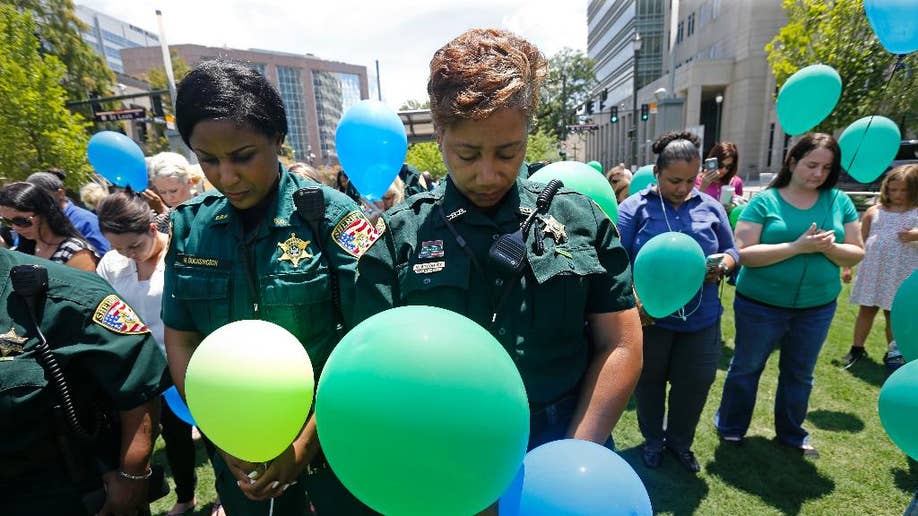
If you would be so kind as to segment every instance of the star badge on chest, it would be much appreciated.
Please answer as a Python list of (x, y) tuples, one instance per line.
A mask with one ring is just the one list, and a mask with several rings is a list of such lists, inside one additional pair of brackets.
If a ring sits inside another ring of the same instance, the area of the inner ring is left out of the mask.
[(16, 334), (14, 328), (10, 328), (10, 331), (4, 334), (0, 334), (0, 359), (10, 359), (15, 356), (19, 355), (23, 353), (23, 345), (27, 339), (26, 337), (21, 337)]
[(543, 222), (544, 226), (542, 229), (544, 236), (549, 236), (554, 240), (555, 244), (560, 244), (567, 241), (567, 237), (564, 225), (561, 223), (551, 215), (541, 216), (538, 218)]
[(307, 250), (310, 241), (305, 241), (296, 237), (295, 233), (291, 233), (291, 235), (286, 241), (276, 244), (283, 252), (279, 259), (281, 261), (290, 261), (295, 269), (297, 268), (300, 260), (309, 259), (313, 257)]

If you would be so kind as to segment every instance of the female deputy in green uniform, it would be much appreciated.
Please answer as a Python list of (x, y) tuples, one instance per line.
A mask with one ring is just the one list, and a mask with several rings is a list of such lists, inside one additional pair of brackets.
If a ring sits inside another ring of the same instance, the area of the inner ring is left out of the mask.
[[(614, 226), (593, 201), (565, 188), (549, 199), (542, 185), (517, 178), (527, 150), (527, 135), (547, 67), (544, 57), (532, 44), (506, 31), (475, 29), (461, 35), (436, 52), (430, 64), (428, 91), (438, 142), (449, 172), (444, 186), (412, 197), (383, 216), (382, 238), (360, 259), (358, 283), (363, 308), (381, 309), (405, 305), (434, 305), (465, 315), (487, 329), (503, 345), (520, 370), (531, 405), (530, 448), (557, 439), (573, 437), (610, 445), (610, 434), (627, 403), (641, 371), (642, 332), (633, 297), (629, 261)], [(524, 226), (519, 268), (510, 271), (497, 249)]]
[[(191, 354), (205, 336), (227, 323), (245, 319), (261, 319), (279, 324), (297, 337), (310, 354), (317, 376), (340, 336), (339, 325), (350, 326), (357, 259), (379, 236), (352, 201), (338, 192), (286, 172), (276, 158), (289, 128), (280, 96), (263, 75), (244, 65), (210, 60), (197, 66), (179, 84), (176, 102), (176, 125), (185, 143), (196, 153), (205, 175), (215, 189), (177, 206), (171, 215), (172, 237), (166, 258), (162, 315), (169, 368), (180, 392), (184, 392), (184, 377)], [(228, 514), (269, 514), (269, 498), (275, 498), (274, 514), (308, 514), (309, 498), (320, 514), (343, 514), (367, 512), (335, 479), (320, 454), (314, 418), (310, 417), (299, 435), (285, 452), (265, 466), (242, 461), (221, 450), (211, 455), (219, 496)], [(252, 342), (252, 354), (259, 353), (258, 342)]]

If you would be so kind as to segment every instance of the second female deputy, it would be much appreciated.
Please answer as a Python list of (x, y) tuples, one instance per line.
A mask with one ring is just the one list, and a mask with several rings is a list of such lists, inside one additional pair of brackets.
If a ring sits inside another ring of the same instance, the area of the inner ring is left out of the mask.
[[(190, 355), (203, 338), (226, 323), (246, 319), (273, 321), (290, 331), (306, 348), (318, 375), (342, 332), (337, 328), (351, 326), (357, 260), (379, 236), (352, 201), (336, 191), (286, 172), (277, 159), (289, 126), (279, 94), (261, 74), (244, 65), (211, 60), (195, 67), (178, 86), (175, 119), (184, 142), (194, 151), (213, 189), (176, 207), (171, 216), (172, 236), (166, 257), (162, 317), (165, 327), (165, 343), (171, 374), (181, 392)], [(217, 491), (228, 515), (269, 514), (269, 499), (274, 498), (274, 515), (310, 514), (310, 501), (319, 514), (356, 514), (371, 513), (341, 486), (321, 456), (314, 418), (310, 417), (290, 447), (266, 466), (243, 461), (222, 450), (212, 455)], [(252, 354), (258, 353), (258, 343), (252, 343)]]
[[(498, 340), (519, 368), (531, 406), (530, 448), (568, 436), (611, 445), (610, 434), (625, 407), (639, 375), (641, 364), (641, 328), (634, 302), (629, 261), (611, 221), (590, 199), (564, 188), (552, 197), (545, 186), (517, 178), (527, 150), (527, 136), (547, 67), (543, 56), (534, 45), (506, 31), (473, 29), (455, 38), (435, 53), (430, 64), (428, 90), (438, 143), (449, 173), (444, 183), (434, 191), (415, 195), (383, 216), (382, 236), (360, 260), (358, 283), (364, 308), (386, 309), (392, 306), (425, 305), (441, 307), (465, 315), (485, 328)], [(495, 252), (517, 232), (520, 268), (513, 268)]]

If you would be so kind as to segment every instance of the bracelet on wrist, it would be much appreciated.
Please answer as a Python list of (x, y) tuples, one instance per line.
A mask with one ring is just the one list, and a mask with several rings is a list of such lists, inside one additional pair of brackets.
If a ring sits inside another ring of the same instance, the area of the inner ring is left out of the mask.
[(149, 479), (152, 475), (152, 468), (148, 466), (147, 471), (142, 475), (132, 475), (125, 472), (121, 470), (117, 471), (120, 477), (128, 480), (145, 480)]

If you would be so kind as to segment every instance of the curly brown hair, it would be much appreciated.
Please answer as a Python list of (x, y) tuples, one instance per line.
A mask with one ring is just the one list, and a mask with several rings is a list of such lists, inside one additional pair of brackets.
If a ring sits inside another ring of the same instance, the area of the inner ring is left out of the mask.
[(457, 37), (435, 52), (430, 64), (430, 75), (427, 88), (434, 124), (440, 130), (459, 120), (483, 120), (501, 108), (521, 108), (530, 119), (538, 108), (540, 87), (547, 74), (547, 62), (542, 54), (534, 45), (510, 32), (496, 29), (472, 29)]

